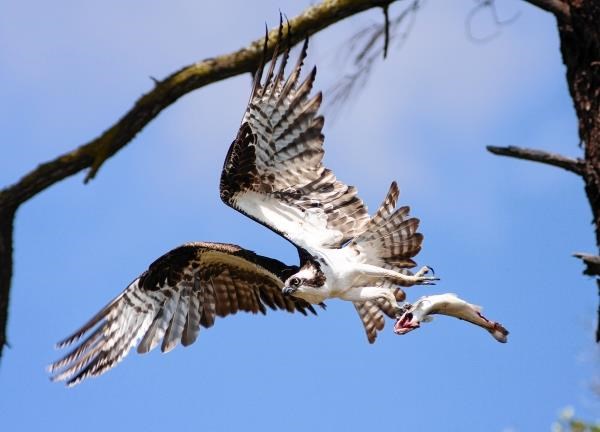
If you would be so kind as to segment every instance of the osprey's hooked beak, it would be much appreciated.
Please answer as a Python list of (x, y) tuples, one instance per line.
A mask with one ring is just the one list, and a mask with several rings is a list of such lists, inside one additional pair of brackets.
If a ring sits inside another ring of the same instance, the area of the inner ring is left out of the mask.
[(283, 292), (284, 296), (290, 296), (294, 294), (296, 292), (297, 288), (289, 287), (291, 286), (287, 286), (283, 288)]

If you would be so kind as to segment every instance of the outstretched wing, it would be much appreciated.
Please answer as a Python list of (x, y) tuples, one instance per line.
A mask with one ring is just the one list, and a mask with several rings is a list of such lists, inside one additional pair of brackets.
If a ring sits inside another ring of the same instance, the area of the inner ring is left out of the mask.
[[(385, 321), (385, 315), (392, 319), (396, 318), (396, 311), (389, 301), (384, 299), (379, 299), (362, 302), (354, 302), (355, 308), (363, 324), (369, 343), (374, 343), (377, 337), (378, 332), (384, 329)], [(397, 301), (402, 302), (405, 300), (406, 296), (402, 288), (396, 287), (393, 292)]]
[(274, 310), (279, 309), (306, 314), (315, 311), (311, 305), (301, 300), (283, 296), (281, 290), (284, 279), (297, 270), (276, 260), (261, 256), (234, 245), (217, 243), (191, 243), (179, 247), (167, 253), (150, 265), (149, 269), (136, 279), (118, 296), (75, 333), (57, 344), (58, 348), (69, 346), (85, 337), (74, 349), (49, 367), (53, 381), (66, 381), (68, 385), (74, 385), (87, 377), (100, 375), (115, 366), (138, 343), (137, 352), (142, 353), (150, 351), (162, 341), (161, 350), (167, 353), (180, 342), (185, 346), (192, 344), (198, 336), (201, 327), (210, 328), (218, 315), (222, 317), (241, 311), (265, 314), (268, 307)]
[(306, 53), (307, 45), (306, 41), (293, 71), (284, 82), (284, 72), (289, 53), (289, 48), (282, 54), (278, 73), (273, 73), (278, 55), (276, 48), (265, 82), (261, 85), (262, 68), (257, 72), (250, 101), (238, 133), (228, 152), (223, 169), (220, 184), (220, 196), (225, 203), (276, 232), (300, 247), (309, 250), (322, 247), (338, 248), (361, 232), (369, 219), (366, 207), (356, 194), (356, 189), (337, 180), (333, 172), (323, 166), (323, 117), (317, 114), (322, 98), (321, 92), (309, 98), (316, 72), (314, 67), (303, 82), (299, 84), (299, 76)]

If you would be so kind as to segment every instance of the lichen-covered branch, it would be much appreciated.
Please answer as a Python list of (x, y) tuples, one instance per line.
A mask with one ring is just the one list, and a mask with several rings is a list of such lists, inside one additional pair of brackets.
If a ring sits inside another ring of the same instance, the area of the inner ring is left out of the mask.
[(583, 175), (584, 169), (584, 162), (578, 159), (574, 159), (557, 154), (540, 150), (524, 148), (513, 146), (503, 147), (487, 146), (487, 150), (494, 154), (532, 161), (546, 164), (562, 168), (579, 175)]
[[(261, 59), (264, 37), (251, 43), (246, 47), (231, 53), (207, 59), (185, 67), (162, 80), (158, 81), (153, 89), (138, 99), (128, 112), (98, 137), (83, 145), (48, 162), (41, 164), (14, 184), (0, 191), (0, 358), (6, 341), (6, 323), (8, 312), (8, 303), (12, 270), (12, 229), (15, 212), (21, 204), (53, 184), (67, 177), (89, 168), (85, 178), (86, 182), (94, 178), (102, 164), (126, 145), (153, 119), (164, 109), (189, 92), (212, 83), (245, 73), (253, 73)], [(289, 36), (285, 27), (283, 35), (291, 44), (295, 44), (307, 37), (335, 23), (360, 12), (376, 7), (383, 7), (396, 0), (326, 0), (308, 8), (298, 16), (290, 20), (292, 31)], [(268, 54), (272, 53), (277, 37), (278, 29), (269, 32)]]

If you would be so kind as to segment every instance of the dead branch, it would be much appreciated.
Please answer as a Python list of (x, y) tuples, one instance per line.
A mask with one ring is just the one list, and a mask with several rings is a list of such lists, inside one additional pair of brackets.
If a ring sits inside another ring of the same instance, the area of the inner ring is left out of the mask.
[(390, 39), (389, 26), (390, 22), (389, 21), (389, 5), (385, 5), (383, 8), (384, 18), (384, 40), (383, 55), (383, 59), (386, 59), (387, 57), (388, 50), (389, 46), (389, 37)]
[[(367, 81), (371, 71), (382, 52), (386, 59), (391, 41), (398, 40), (400, 46), (405, 42), (415, 22), (416, 14), (422, 5), (423, 0), (413, 0), (395, 17), (390, 20), (388, 7), (384, 7), (384, 22), (380, 24), (375, 24), (362, 29), (352, 36), (347, 43), (347, 49), (344, 54), (353, 59), (354, 70), (346, 75), (330, 89), (326, 92), (329, 100), (328, 107), (339, 107), (347, 102), (357, 89), (363, 88)], [(404, 23), (404, 31), (399, 30)], [(382, 44), (377, 43), (382, 40)]]
[[(471, 41), (478, 43), (485, 43), (491, 41), (501, 34), (502, 28), (515, 22), (521, 13), (518, 12), (509, 18), (501, 19), (497, 9), (495, 0), (477, 0), (477, 3), (469, 13), (465, 22), (465, 28), (467, 35)], [(473, 29), (473, 21), (484, 12), (486, 12), (490, 15), (492, 22), (495, 27), (493, 32), (485, 36), (475, 36)]]
[(600, 276), (600, 256), (591, 254), (584, 253), (578, 252), (580, 253), (574, 253), (573, 256), (582, 260), (586, 267), (583, 272), (585, 275), (594, 276)]
[(494, 154), (498, 155), (511, 157), (538, 162), (562, 168), (566, 170), (582, 176), (584, 175), (584, 163), (582, 160), (569, 158), (561, 155), (540, 150), (522, 148), (514, 146), (504, 147), (486, 146), (487, 150)]

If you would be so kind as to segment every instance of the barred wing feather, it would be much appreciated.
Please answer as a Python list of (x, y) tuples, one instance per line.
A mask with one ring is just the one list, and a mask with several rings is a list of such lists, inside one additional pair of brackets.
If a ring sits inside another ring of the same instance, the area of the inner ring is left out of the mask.
[(250, 101), (237, 136), (229, 149), (223, 168), (220, 185), (221, 198), (225, 203), (283, 236), (296, 245), (307, 250), (323, 247), (338, 248), (362, 232), (369, 218), (366, 206), (357, 196), (356, 189), (337, 180), (334, 174), (323, 166), (323, 116), (316, 115), (322, 100), (321, 92), (309, 97), (317, 71), (314, 67), (302, 83), (299, 78), (307, 47), (305, 42), (297, 63), (287, 80), (283, 80), (289, 49), (281, 57), (279, 70), (275, 75), (274, 67), (278, 54), (276, 49), (264, 84), (260, 83), (262, 71), (257, 72)]
[(87, 377), (100, 375), (113, 367), (127, 355), (136, 344), (138, 353), (146, 353), (160, 344), (163, 352), (171, 351), (180, 341), (185, 346), (192, 344), (197, 338), (201, 327), (209, 328), (213, 325), (217, 316), (224, 317), (241, 311), (265, 314), (267, 309), (315, 313), (314, 307), (304, 301), (283, 296), (281, 289), (285, 278), (298, 269), (293, 266), (288, 266), (276, 260), (258, 255), (234, 245), (218, 243), (189, 243), (167, 253), (150, 265), (149, 269), (136, 279), (118, 296), (75, 333), (56, 345), (60, 349), (79, 342), (70, 352), (49, 367), (53, 381), (65, 381), (69, 385), (75, 385)]

